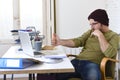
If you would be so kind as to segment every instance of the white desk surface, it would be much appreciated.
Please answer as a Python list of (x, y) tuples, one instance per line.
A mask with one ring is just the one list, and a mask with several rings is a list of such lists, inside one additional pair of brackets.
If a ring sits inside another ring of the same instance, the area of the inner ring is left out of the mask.
[[(68, 58), (64, 58), (62, 62), (56, 63), (42, 63), (35, 65), (29, 67), (24, 69), (0, 69), (0, 74), (16, 74), (31, 73), (59, 73), (70, 72), (74, 72), (74, 69), (69, 59)], [(22, 51), (18, 51), (18, 48), (20, 47), (16, 46), (12, 46), (3, 56), (3, 58), (12, 58), (16, 57), (21, 58), (31, 58), (29, 56), (25, 55)]]

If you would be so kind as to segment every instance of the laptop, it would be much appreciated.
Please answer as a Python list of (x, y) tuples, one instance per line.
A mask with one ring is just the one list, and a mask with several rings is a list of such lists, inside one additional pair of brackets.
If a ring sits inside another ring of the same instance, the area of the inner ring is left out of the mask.
[(30, 39), (30, 35), (29, 32), (25, 31), (19, 31), (19, 34), (21, 45), (23, 52), (29, 56), (33, 57), (34, 58), (43, 62), (50, 63), (57, 63), (63, 61), (63, 56), (64, 58), (65, 54), (61, 56), (60, 55), (56, 56), (58, 55), (47, 55), (49, 53), (50, 54), (51, 53), (55, 53), (56, 54), (57, 52), (53, 50), (51, 51), (47, 50), (49, 51), (36, 51), (32, 48), (32, 44)]
[(29, 32), (25, 31), (18, 31), (19, 33), (20, 40), (22, 49), (24, 53), (32, 57), (35, 57), (36, 55), (40, 55), (43, 54), (39, 51), (35, 51), (33, 48), (32, 43), (30, 39), (31, 36), (30, 36)]

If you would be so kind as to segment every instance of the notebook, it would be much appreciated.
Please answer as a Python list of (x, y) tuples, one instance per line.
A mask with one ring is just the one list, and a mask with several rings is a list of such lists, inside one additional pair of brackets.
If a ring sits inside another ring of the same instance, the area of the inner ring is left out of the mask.
[(32, 57), (35, 57), (37, 55), (41, 55), (43, 53), (36, 51), (35, 52), (32, 46), (32, 44), (30, 38), (29, 32), (25, 31), (19, 31), (19, 35), (22, 49), (24, 53)]

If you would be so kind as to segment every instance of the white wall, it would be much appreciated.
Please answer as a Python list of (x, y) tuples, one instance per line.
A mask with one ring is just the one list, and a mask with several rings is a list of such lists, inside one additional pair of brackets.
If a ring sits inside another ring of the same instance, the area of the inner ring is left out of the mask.
[(57, 22), (57, 33), (60, 37), (61, 38), (70, 38), (79, 36), (84, 32), (90, 28), (87, 18), (90, 13), (94, 10), (98, 8), (102, 8), (104, 9), (106, 5), (106, 0), (56, 0), (57, 4), (56, 5), (56, 10), (57, 14), (56, 12)]
[(120, 19), (120, 0), (108, 0), (106, 5), (108, 13), (108, 14), (110, 21), (110, 27), (109, 25), (110, 29), (111, 29), (119, 34), (120, 34), (120, 21), (119, 23)]

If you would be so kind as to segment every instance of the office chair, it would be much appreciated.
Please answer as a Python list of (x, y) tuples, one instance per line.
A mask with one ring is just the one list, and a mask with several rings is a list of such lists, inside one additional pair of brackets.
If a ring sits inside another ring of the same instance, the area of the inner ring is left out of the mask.
[[(102, 80), (114, 80), (115, 70), (115, 63), (118, 62), (120, 62), (114, 58), (114, 59), (109, 58), (105, 57), (104, 57), (101, 62), (100, 64), (100, 68), (102, 76)], [(68, 80), (82, 80), (79, 78), (71, 78)], [(66, 56), (70, 57), (73, 56), (71, 57), (76, 57), (76, 55), (74, 55), (70, 54)]]

